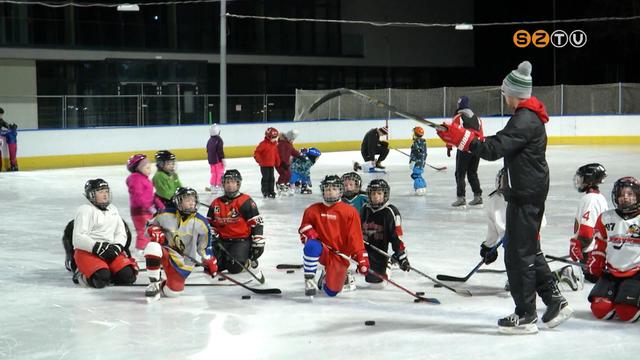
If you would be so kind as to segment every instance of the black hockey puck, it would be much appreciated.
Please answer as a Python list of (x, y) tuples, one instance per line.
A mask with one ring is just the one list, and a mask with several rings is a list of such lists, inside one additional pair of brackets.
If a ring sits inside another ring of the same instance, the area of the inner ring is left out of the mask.
[(368, 320), (363, 323), (367, 326), (375, 326), (375, 321), (371, 320)]
[(420, 296), (424, 296), (426, 294), (423, 292), (416, 292), (416, 295)]
[(251, 299), (251, 296), (249, 295), (243, 295), (242, 298), (244, 300)]
[(434, 284), (434, 287), (439, 288), (443, 286), (440, 284)]
[(286, 273), (291, 274), (295, 272), (293, 269), (292, 269), (286, 271), (288, 272)]

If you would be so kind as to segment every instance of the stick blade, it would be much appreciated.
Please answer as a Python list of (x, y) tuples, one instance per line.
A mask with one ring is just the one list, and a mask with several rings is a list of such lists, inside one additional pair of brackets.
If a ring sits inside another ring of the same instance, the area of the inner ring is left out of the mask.
[(467, 282), (465, 281), (469, 278), (451, 276), (447, 275), (439, 274), (435, 277), (439, 280), (443, 281), (460, 282)]
[(308, 113), (312, 113), (319, 107), (326, 102), (332, 99), (340, 96), (345, 93), (344, 89), (339, 89), (330, 92), (321, 97), (314, 101), (314, 102), (309, 108), (307, 112)]

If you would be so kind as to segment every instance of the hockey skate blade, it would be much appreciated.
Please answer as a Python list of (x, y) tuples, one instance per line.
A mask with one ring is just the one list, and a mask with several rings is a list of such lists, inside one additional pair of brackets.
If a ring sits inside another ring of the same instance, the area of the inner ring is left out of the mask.
[(147, 304), (155, 303), (156, 302), (160, 299), (161, 295), (159, 294), (157, 294), (153, 296), (149, 296), (145, 297)]
[(568, 305), (563, 308), (562, 308), (557, 316), (546, 323), (544, 324), (549, 328), (554, 328), (558, 326), (573, 316), (573, 309)]
[(528, 325), (509, 327), (498, 327), (498, 332), (502, 334), (511, 335), (527, 335), (534, 334), (538, 333), (538, 328), (536, 324), (526, 324)]

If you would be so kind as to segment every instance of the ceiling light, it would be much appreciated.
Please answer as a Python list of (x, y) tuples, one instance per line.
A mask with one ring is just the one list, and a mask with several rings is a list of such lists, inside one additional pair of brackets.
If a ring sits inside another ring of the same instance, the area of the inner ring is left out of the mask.
[(455, 26), (455, 30), (473, 30), (473, 25), (471, 24), (461, 23), (463, 24), (456, 24)]
[(127, 11), (131, 12), (140, 10), (138, 5), (136, 4), (123, 4), (117, 6), (117, 10), (120, 11), (126, 12)]

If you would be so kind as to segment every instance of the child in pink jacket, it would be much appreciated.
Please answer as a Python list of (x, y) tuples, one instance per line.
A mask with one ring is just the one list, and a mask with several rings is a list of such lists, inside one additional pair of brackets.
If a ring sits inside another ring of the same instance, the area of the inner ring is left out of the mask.
[(131, 173), (126, 181), (130, 197), (130, 211), (132, 219), (136, 232), (136, 249), (140, 250), (144, 250), (150, 239), (145, 236), (145, 229), (148, 220), (152, 218), (156, 211), (156, 209), (161, 210), (164, 206), (161, 201), (155, 201), (154, 190), (153, 184), (149, 178), (151, 171), (151, 165), (145, 154), (137, 154), (130, 157), (127, 163), (127, 168)]

